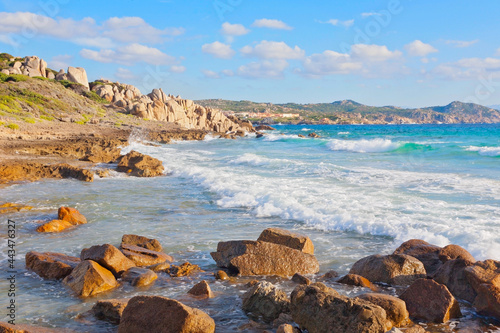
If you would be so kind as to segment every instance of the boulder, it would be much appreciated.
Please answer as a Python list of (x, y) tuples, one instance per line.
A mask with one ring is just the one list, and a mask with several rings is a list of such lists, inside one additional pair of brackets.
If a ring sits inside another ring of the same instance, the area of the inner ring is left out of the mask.
[(325, 280), (330, 280), (338, 277), (339, 275), (339, 273), (333, 270), (330, 270), (321, 276), (320, 275), (320, 279)]
[(367, 279), (359, 275), (353, 274), (348, 274), (340, 278), (337, 282), (339, 283), (348, 285), (364, 287), (369, 288), (372, 290), (376, 291), (379, 289), (374, 285)]
[(133, 150), (125, 155), (121, 156), (118, 161), (117, 171), (129, 173), (134, 176), (143, 177), (150, 177), (159, 176), (163, 174), (164, 168), (161, 161), (157, 159), (147, 155), (142, 154)]
[(321, 137), (316, 133), (312, 132), (308, 134), (308, 137), (317, 138)]
[(281, 313), (289, 312), (289, 308), (290, 302), (285, 292), (277, 288), (276, 286), (269, 282), (264, 281), (256, 284), (242, 296), (243, 300), (242, 309), (247, 313), (251, 314), (253, 317), (261, 319), (265, 322), (271, 322), (279, 317)]
[(49, 328), (29, 325), (16, 323), (15, 325), (10, 324), (6, 322), (0, 322), (0, 333), (78, 333), (75, 331), (70, 329), (58, 328)]
[(393, 254), (403, 254), (411, 256), (416, 258), (421, 261), (424, 265), (427, 274), (432, 274), (440, 267), (442, 263), (439, 258), (439, 254), (441, 250), (441, 247), (436, 246), (428, 243), (428, 242), (418, 239), (412, 239), (403, 243), (395, 250)]
[(67, 74), (63, 71), (65, 70), (61, 69), (60, 70), (57, 75), (56, 73), (55, 79), (58, 81), (65, 80), (67, 80), (68, 79)]
[(121, 250), (124, 255), (135, 263), (135, 265), (141, 267), (145, 266), (149, 266), (161, 263), (172, 262), (173, 258), (165, 253), (146, 249), (142, 247), (137, 246), (133, 245), (123, 244), (121, 246)]
[(215, 277), (216, 280), (229, 280), (229, 276), (228, 275), (225, 271), (220, 270), (216, 272)]
[(197, 296), (208, 298), (213, 298), (214, 296), (212, 291), (209, 285), (208, 285), (207, 281), (203, 280), (202, 280), (191, 288), (188, 292), (188, 293), (192, 295)]
[(470, 261), (462, 259), (456, 259), (454, 260), (450, 260), (446, 262), (434, 273), (433, 278), (435, 281), (446, 286), (455, 298), (466, 300), (471, 303), (475, 300), (477, 293), (468, 281), (465, 273), (465, 269), (473, 265), (474, 263)]
[(129, 301), (123, 313), (118, 329), (118, 333), (148, 333), (152, 332), (159, 333), (186, 333), (190, 332), (195, 333), (211, 333), (215, 332), (215, 324), (214, 320), (201, 310), (189, 307), (175, 300), (159, 296), (136, 296)]
[(276, 129), (268, 125), (259, 125), (255, 127), (256, 132), (257, 131), (268, 130), (276, 130)]
[(319, 272), (319, 265), (317, 260), (313, 255), (285, 246), (267, 242), (257, 241), (231, 241), (227, 242), (218, 242), (217, 252), (212, 252), (211, 255), (219, 267), (224, 267), (242, 276), (257, 275), (269, 275), (292, 276), (296, 273), (305, 274), (313, 274)]
[(68, 67), (67, 78), (69, 81), (81, 84), (89, 90), (89, 85), (87, 75), (85, 69), (80, 67)]
[(167, 272), (171, 277), (174, 277), (189, 276), (195, 273), (202, 272), (203, 272), (198, 265), (195, 265), (188, 262), (185, 262), (179, 266), (175, 265), (171, 265)]
[(406, 304), (407, 309), (411, 317), (434, 323), (443, 323), (448, 321), (453, 318), (459, 318), (461, 314), (460, 308), (458, 303), (445, 285), (440, 284), (433, 280), (429, 279), (418, 279), (407, 289), (399, 296)]
[(79, 258), (58, 253), (48, 252), (42, 253), (31, 251), (25, 255), (26, 263), (26, 267), (39, 275), (40, 277), (48, 279), (61, 279), (69, 275), (72, 271), (80, 262)]
[(170, 263), (165, 262), (161, 263), (160, 263), (153, 265), (145, 267), (155, 272), (163, 272), (167, 271), (170, 267)]
[(98, 264), (111, 271), (115, 277), (119, 277), (126, 271), (131, 268), (136, 266), (133, 261), (127, 258), (119, 249), (114, 246), (110, 244), (106, 244), (102, 245), (96, 245), (89, 248), (86, 248), (81, 251), (80, 260), (91, 260), (97, 262)]
[(439, 251), (438, 255), (440, 260), (444, 263), (450, 260), (461, 259), (466, 260), (470, 262), (476, 262), (475, 258), (466, 250), (463, 248), (457, 245), (452, 244), (444, 247)]
[(267, 228), (259, 235), (258, 241), (262, 241), (277, 244), (286, 246), (291, 248), (296, 249), (309, 254), (314, 254), (314, 246), (312, 242), (309, 237), (291, 232), (283, 229), (277, 228)]
[(312, 283), (311, 280), (304, 276), (298, 273), (295, 273), (292, 277), (292, 281), (299, 284), (309, 285)]
[(479, 314), (486, 316), (494, 317), (498, 320), (500, 320), (500, 288), (494, 285), (485, 283), (478, 286), (477, 289), (477, 296), (473, 304)]
[(391, 321), (393, 326), (397, 327), (401, 327), (406, 325), (410, 323), (409, 314), (406, 308), (406, 305), (404, 301), (396, 297), (390, 295), (378, 293), (369, 293), (367, 294), (363, 294), (357, 297), (364, 300), (365, 300), (381, 307), (386, 311), (387, 319)]
[(118, 283), (111, 272), (92, 260), (85, 260), (76, 266), (70, 275), (66, 276), (63, 281), (69, 287), (79, 296), (85, 297), (92, 296), (97, 294), (114, 288), (118, 286)]
[(62, 220), (53, 220), (37, 227), (36, 231), (39, 232), (60, 232), (67, 229), (76, 226), (70, 222)]
[(85, 224), (87, 223), (87, 220), (84, 215), (82, 215), (79, 211), (74, 208), (68, 207), (60, 207), (58, 211), (58, 219), (61, 220), (67, 221), (74, 225)]
[(156, 273), (150, 269), (137, 267), (132, 267), (125, 272), (122, 276), (122, 281), (128, 282), (133, 286), (139, 287), (140, 286), (146, 286), (154, 282), (158, 277)]
[(408, 285), (418, 279), (426, 276), (426, 272), (423, 264), (417, 259), (411, 256), (402, 254), (386, 255), (388, 256), (376, 255), (372, 255), (359, 260), (352, 267), (349, 273), (360, 275), (373, 282), (381, 282), (393, 285)]
[(493, 285), (498, 288), (500, 288), (500, 261), (490, 260), (483, 261), (477, 262), (473, 265), (465, 268), (465, 272), (467, 279), (471, 285), (474, 290), (479, 290), (481, 284), (489, 284)]
[(384, 309), (370, 302), (356, 298), (351, 298), (341, 295), (333, 289), (327, 287), (321, 283), (315, 283), (309, 286), (301, 285), (297, 286), (293, 291), (291, 295), (291, 311), (293, 319), (301, 328), (306, 329), (311, 333), (330, 332), (357, 333), (384, 333), (392, 327), (391, 322), (387, 320), (386, 313)]
[(124, 310), (129, 300), (123, 299), (108, 299), (106, 300), (99, 300), (92, 308), (92, 312), (96, 318), (108, 321), (115, 324), (119, 324)]
[(162, 247), (159, 241), (155, 239), (151, 239), (143, 236), (140, 236), (131, 234), (127, 234), (122, 236), (122, 244), (126, 244), (133, 245), (145, 248), (151, 250), (160, 252), (162, 251)]
[(279, 326), (276, 332), (277, 333), (299, 333), (301, 332), (300, 329), (296, 328), (289, 324), (283, 324)]

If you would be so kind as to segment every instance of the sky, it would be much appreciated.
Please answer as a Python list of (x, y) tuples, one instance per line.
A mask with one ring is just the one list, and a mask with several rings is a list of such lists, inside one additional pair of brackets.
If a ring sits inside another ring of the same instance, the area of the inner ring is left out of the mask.
[(441, 0), (437, 1), (419, 0), (300, 1), (294, 0), (172, 0), (142, 1), (130, 0), (112, 1), (38, 0), (34, 1), (0, 0), (0, 51), (17, 56), (37, 55), (48, 62), (50, 68), (57, 70), (71, 66), (85, 68), (90, 82), (102, 78), (135, 85), (144, 93), (160, 87), (167, 93), (190, 99), (216, 98), (278, 103), (317, 103), (348, 99), (374, 106), (390, 105), (413, 107), (444, 105), (456, 100), (487, 105), (500, 104), (500, 0)]

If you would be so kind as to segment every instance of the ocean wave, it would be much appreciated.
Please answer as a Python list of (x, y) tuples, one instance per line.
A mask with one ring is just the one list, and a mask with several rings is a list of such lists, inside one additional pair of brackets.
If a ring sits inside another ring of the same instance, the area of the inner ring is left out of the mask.
[(395, 143), (388, 139), (375, 138), (377, 139), (366, 140), (368, 139), (354, 140), (345, 140), (333, 139), (326, 145), (330, 150), (337, 151), (347, 151), (361, 153), (376, 153), (393, 151), (402, 145), (399, 143)]
[(347, 131), (345, 132), (339, 132), (336, 134), (341, 135), (347, 135), (351, 133)]
[(263, 141), (271, 141), (269, 142), (282, 140), (289, 139), (297, 139), (298, 137), (297, 135), (283, 134), (265, 134), (263, 138)]
[(484, 147), (470, 146), (466, 148), (467, 151), (471, 151), (478, 152), (479, 155), (484, 156), (495, 157), (500, 156), (500, 147)]
[(251, 153), (246, 153), (235, 159), (230, 161), (229, 163), (234, 164), (240, 165), (242, 164), (254, 166), (260, 166), (267, 165), (271, 162), (267, 158)]

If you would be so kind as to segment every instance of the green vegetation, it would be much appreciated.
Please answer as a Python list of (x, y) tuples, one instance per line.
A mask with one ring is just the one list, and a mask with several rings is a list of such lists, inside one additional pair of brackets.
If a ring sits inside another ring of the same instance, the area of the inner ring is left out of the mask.
[(101, 98), (96, 92), (92, 91), (87, 91), (84, 93), (85, 97), (86, 97), (96, 102), (103, 104), (109, 104), (109, 102), (105, 99)]
[(75, 122), (78, 124), (83, 125), (84, 125), (93, 117), (90, 115), (84, 114), (82, 115), (83, 119)]
[(35, 118), (27, 117), (26, 117), (22, 119), (24, 122), (28, 123), (35, 124), (36, 122)]
[(5, 126), (5, 127), (15, 130), (19, 129), (19, 125), (12, 123), (9, 124)]
[(10, 61), (11, 58), (15, 58), (13, 56), (7, 53), (0, 53), (0, 61)]
[(44, 81), (49, 81), (51, 80), (45, 77), (39, 76), (35, 76), (32, 78)]
[(41, 119), (49, 121), (53, 121), (54, 119), (55, 118), (51, 116), (41, 115), (40, 118)]
[(23, 75), (15, 74), (8, 75), (3, 73), (0, 73), (0, 82), (20, 82), (27, 81), (28, 79), (28, 77)]

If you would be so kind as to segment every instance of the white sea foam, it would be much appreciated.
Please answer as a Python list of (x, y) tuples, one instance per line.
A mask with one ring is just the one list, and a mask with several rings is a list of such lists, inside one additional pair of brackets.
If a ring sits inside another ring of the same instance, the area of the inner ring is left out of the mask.
[(230, 161), (231, 164), (244, 164), (254, 166), (258, 166), (267, 165), (271, 162), (267, 158), (251, 153), (246, 153), (235, 159)]
[(500, 156), (500, 147), (484, 147), (470, 146), (465, 149), (468, 151), (473, 151), (478, 152), (479, 155), (484, 156), (488, 156), (493, 157)]
[(338, 132), (338, 135), (347, 135), (351, 133), (347, 131), (345, 132)]
[(377, 139), (365, 140), (367, 139), (355, 140), (346, 140), (332, 139), (327, 145), (330, 150), (337, 151), (346, 151), (362, 153), (376, 153), (392, 151), (396, 149), (400, 146), (400, 143), (395, 143), (388, 139), (384, 139), (376, 138)]
[(265, 134), (263, 138), (263, 141), (276, 141), (293, 138), (293, 139), (297, 139), (297, 135), (283, 134), (274, 134), (268, 133), (270, 134)]
[(308, 128), (302, 128), (301, 131), (312, 131), (312, 129)]

